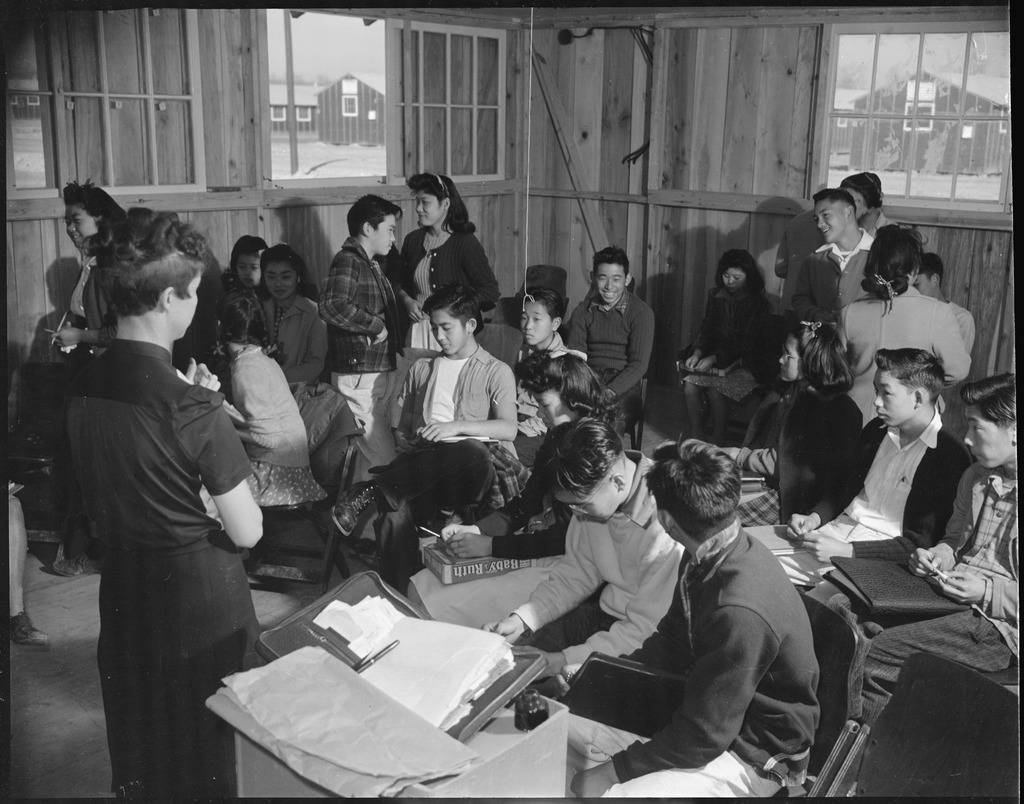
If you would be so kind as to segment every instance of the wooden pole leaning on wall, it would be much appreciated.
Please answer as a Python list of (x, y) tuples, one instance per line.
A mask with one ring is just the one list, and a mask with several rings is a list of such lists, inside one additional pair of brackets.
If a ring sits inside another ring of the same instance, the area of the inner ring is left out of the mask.
[[(572, 127), (559, 93), (545, 61), (535, 50), (532, 54), (534, 70), (546, 106), (565, 162), (572, 186), (575, 191), (587, 192), (594, 190), (577, 145), (571, 135)], [(591, 198), (577, 198), (581, 211), (584, 224), (591, 247), (595, 252), (611, 243), (603, 222), (597, 201)], [(589, 273), (585, 271), (587, 280), (589, 281)]]

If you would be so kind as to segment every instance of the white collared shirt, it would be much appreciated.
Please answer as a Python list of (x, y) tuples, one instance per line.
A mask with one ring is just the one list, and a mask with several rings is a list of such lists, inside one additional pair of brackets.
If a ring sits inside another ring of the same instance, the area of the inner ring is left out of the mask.
[(835, 244), (826, 244), (816, 249), (816, 252), (821, 253), (830, 251), (835, 254), (841, 271), (845, 271), (850, 260), (854, 255), (860, 251), (869, 251), (874, 239), (871, 235), (864, 230), (860, 228), (861, 237), (856, 246), (850, 252), (843, 254)]
[(865, 480), (864, 487), (844, 512), (857, 523), (887, 537), (895, 538), (902, 535), (902, 520), (915, 473), (927, 449), (936, 447), (938, 433), (942, 426), (940, 413), (936, 410), (931, 421), (918, 438), (909, 444), (901, 447), (898, 427), (889, 427), (886, 436), (880, 444)]

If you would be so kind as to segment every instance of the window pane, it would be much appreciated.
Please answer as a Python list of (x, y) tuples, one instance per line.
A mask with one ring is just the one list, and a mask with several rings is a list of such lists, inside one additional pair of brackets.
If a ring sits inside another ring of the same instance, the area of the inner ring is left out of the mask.
[(965, 114), (1009, 116), (1009, 36), (1005, 33), (984, 33), (972, 35), (971, 56), (968, 68), (967, 87), (964, 104)]
[(473, 44), (472, 37), (457, 35), (451, 35), (451, 92), (453, 104), (468, 105), (473, 104), (472, 78), (473, 74)]
[(874, 94), (872, 100), (873, 111), (877, 113), (892, 113), (903, 114), (908, 82), (916, 77), (919, 45), (921, 37), (916, 35), (884, 35), (880, 37)]
[(83, 181), (91, 177), (98, 184), (106, 183), (106, 174), (103, 147), (102, 99), (79, 97), (69, 101), (73, 108), (64, 110), (64, 115), (66, 130), (66, 139), (70, 153), (71, 163), (68, 167), (68, 177)]
[(915, 167), (911, 179), (911, 196), (917, 198), (936, 198), (948, 200), (952, 197), (952, 175), (955, 161), (958, 124), (950, 122), (917, 120), (915, 131), (907, 134), (907, 146), (914, 140), (916, 151), (914, 159)]
[(862, 152), (864, 144), (863, 127), (866, 121), (862, 118), (837, 117), (830, 120), (829, 187), (836, 187), (843, 178), (851, 172), (856, 172), (851, 166), (853, 160), (851, 153), (855, 138), (859, 149), (856, 160), (858, 165), (863, 162)]
[(478, 41), (478, 104), (483, 105), (498, 105), (498, 86), (499, 74), (498, 55), (499, 51), (497, 39), (480, 37)]
[[(902, 196), (906, 195), (906, 183), (907, 177), (905, 160), (908, 156), (906, 139), (909, 135), (904, 130), (904, 119), (895, 120), (877, 120), (855, 132), (852, 141), (850, 171), (870, 171), (878, 173), (882, 181), (883, 191), (887, 194)], [(860, 132), (867, 132), (867, 142), (858, 142)], [(860, 153), (864, 154), (863, 161), (857, 157)]]
[(111, 135), (111, 150), (113, 161), (113, 185), (118, 186), (152, 184), (152, 177), (149, 170), (146, 134), (145, 101), (139, 99), (113, 98), (109, 102), (109, 108)]
[(141, 37), (138, 28), (138, 11), (106, 11), (101, 13), (107, 68), (108, 91), (120, 93), (141, 93), (145, 91), (144, 72), (142, 57)]
[(423, 130), (422, 134), (423, 146), (423, 159), (422, 170), (439, 173), (447, 173), (446, 156), (448, 150), (445, 121), (445, 108), (423, 107)]
[[(56, 185), (53, 152), (53, 126), (51, 116), (51, 98), (47, 96), (8, 96), (11, 123), (14, 170), (14, 186), (20, 189), (52, 187)], [(38, 105), (30, 105), (26, 102), (33, 97), (39, 100)], [(17, 107), (11, 105), (14, 100), (20, 101)]]
[(472, 109), (460, 108), (452, 108), (451, 113), (452, 148), (450, 172), (454, 175), (465, 175), (473, 173), (473, 146), (472, 131), (473, 113)]
[(149, 12), (148, 20), (151, 46), (151, 59), (153, 67), (154, 93), (159, 94), (181, 95), (189, 93), (188, 80), (188, 60), (187, 41), (184, 12), (176, 9), (154, 9)]
[(60, 62), (64, 71), (64, 85), (68, 91), (101, 91), (98, 53), (98, 42), (95, 23), (96, 17), (95, 12), (68, 12), (65, 16), (65, 26), (68, 50), (66, 54), (61, 54)]
[(157, 99), (155, 108), (156, 150), (160, 185), (194, 183), (194, 159), (191, 146), (193, 139), (190, 110), (191, 105), (188, 101), (165, 100)]
[(445, 35), (436, 33), (424, 32), (423, 37), (424, 48), (423, 59), (423, 99), (425, 103), (447, 103), (445, 80), (446, 72)]
[(875, 35), (844, 35), (839, 37), (837, 63), (837, 78), (833, 109), (841, 111), (855, 109), (866, 110), (868, 97), (870, 93), (875, 45)]
[[(966, 50), (967, 34), (928, 34), (924, 36), (922, 71), (917, 89), (919, 101), (934, 103), (936, 111), (940, 114), (958, 114), (961, 110), (961, 88), (963, 81), (964, 56)], [(912, 93), (908, 92), (908, 100), (912, 100)]]
[(47, 63), (46, 24), (38, 21), (14, 20), (9, 23), (10, 27), (4, 38), (5, 50), (5, 63), (7, 74), (7, 90), (29, 90), (48, 89), (50, 85)]
[(404, 125), (399, 127), (403, 134), (402, 138), (403, 158), (403, 175), (410, 176), (421, 171), (419, 165), (418, 151), (419, 135), (419, 123), (420, 111), (419, 107), (414, 107), (411, 116), (411, 132), (408, 140), (404, 137), (405, 131)]
[[(290, 15), (296, 141), (293, 149), (289, 133), (288, 92), (284, 21), (287, 10), (267, 9), (268, 79), (271, 108), (277, 110), (271, 125), (271, 178), (276, 179), (304, 179), (384, 176), (386, 172), (385, 137), (386, 114), (385, 49), (386, 26), (380, 19), (367, 27), (360, 18), (307, 11), (296, 17)], [(292, 170), (293, 156), (297, 168)]]
[(1000, 181), (1010, 142), (1009, 124), (1003, 122), (990, 122), (964, 123), (958, 139), (959, 147), (959, 163), (956, 190), (956, 199), (988, 201), (999, 201)]
[(477, 138), (478, 150), (477, 173), (482, 174), (496, 174), (498, 170), (498, 146), (497, 129), (498, 113), (496, 109), (480, 109), (478, 113), (478, 125)]

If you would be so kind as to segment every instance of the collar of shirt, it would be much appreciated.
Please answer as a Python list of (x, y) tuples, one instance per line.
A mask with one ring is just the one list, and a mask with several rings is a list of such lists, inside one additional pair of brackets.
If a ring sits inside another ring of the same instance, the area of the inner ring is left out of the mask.
[(869, 251), (874, 239), (870, 234), (861, 229), (861, 238), (852, 250), (848, 253), (844, 255), (835, 244), (831, 244), (827, 243), (816, 249), (816, 253), (823, 253), (832, 252), (837, 256), (841, 263), (845, 263), (855, 254), (860, 251)]
[(343, 245), (343, 248), (350, 248), (369, 263), (379, 266), (375, 257), (370, 257), (362, 246), (357, 238), (351, 236), (346, 239)]
[(898, 427), (893, 426), (887, 427), (887, 435), (893, 442), (897, 450), (905, 450), (909, 448), (919, 441), (923, 442), (927, 448), (934, 449), (937, 444), (937, 436), (942, 427), (941, 416), (936, 408), (931, 421), (922, 432), (917, 439), (901, 447), (900, 442), (900, 432)]
[[(617, 304), (608, 311), (617, 310), (619, 313), (624, 315), (627, 309), (629, 301), (630, 292), (628, 289), (624, 291), (622, 296)], [(596, 307), (600, 307), (603, 309), (599, 295), (588, 304), (588, 309), (592, 309)]]
[(739, 520), (735, 518), (731, 524), (699, 545), (693, 556), (693, 563), (701, 564), (715, 557), (738, 537), (739, 531)]
[(647, 528), (656, 512), (656, 507), (652, 496), (646, 486), (645, 477), (650, 465), (649, 459), (641, 453), (627, 450), (625, 456), (636, 464), (636, 468), (630, 490), (626, 499), (616, 511), (641, 527)]
[(1016, 496), (1017, 479), (1015, 477), (1009, 478), (1001, 466), (987, 477), (988, 486), (996, 497), (1001, 500), (1006, 498), (1012, 495), (1014, 500)]

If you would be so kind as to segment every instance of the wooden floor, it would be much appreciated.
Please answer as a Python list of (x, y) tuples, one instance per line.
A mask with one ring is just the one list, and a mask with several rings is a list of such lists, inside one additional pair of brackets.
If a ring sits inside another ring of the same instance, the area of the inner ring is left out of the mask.
[[(11, 696), (10, 788), (0, 791), (0, 798), (29, 798), (108, 797), (110, 780), (105, 725), (96, 660), (96, 646), (99, 629), (98, 598), (99, 576), (95, 574), (68, 579), (49, 572), (56, 545), (32, 543), (25, 575), (25, 605), (35, 624), (49, 635), (50, 649), (43, 651), (10, 644)], [(666, 438), (677, 438), (683, 413), (681, 392), (650, 387), (647, 420), (643, 441), (645, 454)], [(314, 598), (314, 586), (295, 583), (281, 583), (275, 590), (253, 589), (254, 606), (261, 625), (269, 628)], [(353, 573), (365, 568), (354, 555), (346, 554)]]

